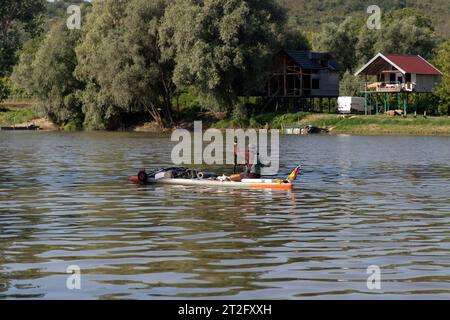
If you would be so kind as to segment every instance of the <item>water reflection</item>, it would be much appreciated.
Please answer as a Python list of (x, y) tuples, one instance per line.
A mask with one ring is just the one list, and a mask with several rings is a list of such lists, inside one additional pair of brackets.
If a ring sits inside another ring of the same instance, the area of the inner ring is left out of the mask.
[[(450, 298), (449, 254), (450, 246), (450, 183), (450, 138), (394, 137), (283, 137), (282, 163), (281, 174), (288, 175), (293, 164), (303, 163), (306, 171), (297, 188), (291, 192), (155, 186), (135, 187), (125, 178), (138, 168), (163, 166), (169, 163), (171, 146), (166, 137), (132, 133), (0, 133), (0, 298), (114, 299), (119, 298), (236, 298), (240, 299), (351, 298)], [(66, 290), (66, 267), (77, 264), (82, 269), (82, 291)], [(372, 291), (366, 288), (366, 267), (378, 264), (382, 269), (382, 291)]]

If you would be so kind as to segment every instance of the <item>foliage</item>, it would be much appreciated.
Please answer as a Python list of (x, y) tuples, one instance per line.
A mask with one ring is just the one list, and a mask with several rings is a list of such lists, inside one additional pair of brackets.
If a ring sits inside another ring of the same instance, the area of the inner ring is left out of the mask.
[(81, 44), (77, 49), (78, 64), (76, 71), (77, 78), (86, 83), (86, 88), (81, 93), (86, 126), (93, 129), (113, 128), (125, 112), (147, 110), (160, 125), (172, 125), (171, 102), (175, 88), (171, 81), (171, 61), (161, 62), (158, 44), (158, 34), (159, 22), (164, 12), (166, 2), (161, 0), (155, 1), (136, 0), (126, 1), (107, 0), (93, 3), (92, 11), (83, 27), (84, 33)]
[(361, 92), (361, 90), (364, 86), (364, 84), (360, 78), (353, 75), (351, 72), (347, 71), (343, 76), (341, 81), (340, 82), (340, 96), (360, 96)]
[(25, 43), (19, 53), (18, 63), (14, 67), (12, 75), (12, 79), (13, 83), (16, 87), (20, 87), (24, 91), (26, 95), (32, 95), (34, 92), (33, 86), (34, 86), (32, 74), (33, 74), (33, 70), (32, 66), (37, 52), (44, 38), (43, 36), (39, 36), (29, 40)]
[(13, 66), (16, 62), (16, 53), (20, 48), (24, 41), (31, 36), (35, 35), (39, 31), (38, 26), (41, 23), (39, 18), (45, 7), (45, 0), (2, 0), (0, 7), (0, 78), (11, 72)]
[(76, 97), (76, 90), (81, 89), (82, 85), (73, 75), (77, 61), (74, 49), (77, 44), (81, 33), (77, 30), (68, 30), (64, 21), (59, 21), (59, 23), (55, 24), (43, 40), (41, 44), (36, 51), (36, 43), (31, 42), (25, 47), (20, 59), (20, 64), (14, 69), (13, 79), (17, 85), (22, 87), (39, 99), (41, 105), (46, 115), (53, 121), (58, 124), (64, 124), (68, 121), (82, 117), (80, 104)]
[(245, 104), (241, 103), (239, 103), (234, 106), (232, 114), (232, 120), (233, 120), (240, 124), (240, 126), (245, 126), (248, 122), (249, 119), (247, 110)]
[(384, 134), (419, 134), (421, 135), (450, 134), (450, 119), (439, 117), (430, 117), (426, 118), (422, 117), (410, 117), (406, 118), (400, 117), (391, 117), (382, 115), (378, 116), (359, 116), (345, 117), (334, 115), (324, 115), (320, 116), (311, 116), (311, 118), (306, 118), (303, 122), (315, 126), (326, 128), (333, 128), (332, 133), (355, 134), (373, 134), (377, 135)]
[(0, 102), (9, 96), (10, 92), (10, 91), (6, 83), (6, 77), (4, 78), (0, 78)]
[(179, 0), (173, 2), (166, 11), (161, 28), (161, 38), (160, 43), (163, 49), (163, 56), (166, 61), (175, 60), (174, 82), (179, 87), (191, 86), (195, 88), (203, 105), (214, 111), (230, 110), (231, 106), (235, 105), (240, 95), (248, 95), (256, 90), (262, 89), (273, 54), (279, 48), (280, 28), (286, 20), (283, 11), (271, 0)]
[(425, 12), (431, 17), (433, 17), (433, 25), (437, 33), (441, 37), (448, 38), (450, 35), (450, 8), (448, 0), (435, 0), (431, 1), (415, 0), (378, 0), (374, 3), (363, 0), (347, 0), (343, 1), (331, 0), (312, 1), (308, 0), (278, 0), (282, 5), (289, 9), (289, 16), (292, 23), (299, 26), (302, 30), (309, 31), (316, 31), (325, 23), (331, 23), (340, 24), (346, 17), (357, 12), (361, 13), (366, 19), (370, 16), (366, 12), (367, 7), (371, 4), (375, 4), (381, 8), (384, 16), (401, 9), (407, 11), (420, 11)]
[(268, 113), (262, 114), (252, 117), (247, 121), (244, 122), (236, 118), (226, 119), (221, 120), (215, 123), (214, 127), (219, 129), (248, 127), (253, 128), (265, 128), (280, 129), (283, 127), (294, 125), (297, 125), (310, 114), (302, 112), (297, 113)]
[(38, 117), (38, 113), (36, 109), (32, 107), (26, 108), (13, 108), (4, 110), (0, 109), (0, 126), (11, 126), (28, 122)]
[(435, 66), (444, 74), (441, 82), (435, 89), (435, 94), (438, 98), (439, 108), (440, 113), (444, 115), (450, 115), (450, 40), (446, 40), (437, 50), (436, 53), (436, 57), (434, 60)]
[(371, 30), (367, 28), (364, 19), (357, 16), (351, 16), (338, 25), (333, 23), (325, 24), (321, 32), (315, 35), (315, 50), (319, 50), (331, 52), (335, 59), (342, 64), (347, 70), (354, 71), (356, 67), (362, 65), (372, 58), (377, 52), (385, 52), (401, 54), (419, 54), (426, 58), (430, 58), (437, 41), (433, 29), (431, 21), (426, 15), (415, 10), (407, 9), (393, 11), (385, 16), (382, 21), (382, 28), (379, 30)]
[(430, 55), (433, 51), (436, 44), (436, 39), (432, 30), (427, 26), (421, 26), (421, 20), (413, 16), (399, 20), (395, 20), (390, 23), (384, 28), (378, 32), (378, 38), (374, 47), (376, 52), (385, 52), (401, 54), (411, 54), (415, 55), (419, 54), (427, 59), (431, 57)]
[[(272, 69), (273, 56), (282, 48), (301, 50), (329, 51), (346, 69), (341, 82), (341, 95), (358, 95), (361, 84), (351, 73), (379, 52), (418, 54), (431, 59), (436, 55), (435, 63), (444, 73), (443, 82), (437, 87), (429, 109), (429, 114), (449, 112), (449, 42), (434, 50), (439, 40), (436, 34), (445, 35), (444, 22), (436, 18), (436, 7), (441, 9), (439, 17), (449, 16), (448, 0), (434, 0), (432, 7), (417, 0), (405, 1), (379, 0), (378, 4), (383, 10), (382, 30), (369, 30), (366, 25), (367, 2), (360, 0), (327, 0), (316, 2), (301, 0), (109, 0), (88, 2), (81, 0), (64, 0), (52, 2), (41, 0), (3, 0), (0, 13), (0, 36), (0, 98), (32, 96), (37, 98), (48, 116), (63, 127), (71, 128), (82, 126), (93, 129), (115, 129), (123, 126), (132, 118), (141, 118), (146, 113), (161, 126), (167, 127), (199, 117), (230, 116), (222, 121), (223, 126), (279, 126), (298, 122), (298, 115), (257, 115), (264, 103), (261, 98), (251, 102), (249, 97), (264, 92), (264, 86)], [(82, 8), (82, 31), (69, 31), (65, 26), (69, 4), (79, 4)], [(43, 7), (47, 8), (44, 25), (41, 16)]]
[(354, 68), (356, 57), (356, 51), (355, 47), (357, 42), (357, 30), (361, 27), (362, 23), (358, 18), (350, 17), (346, 19), (339, 25), (333, 23), (325, 24), (321, 32), (315, 35), (314, 40), (314, 49), (318, 51), (330, 52), (335, 60), (342, 64), (346, 70), (351, 70)]
[(284, 32), (281, 33), (281, 47), (286, 49), (293, 50), (311, 50), (311, 46), (309, 37), (311, 35), (306, 33), (296, 26), (291, 25), (287, 24), (285, 28)]

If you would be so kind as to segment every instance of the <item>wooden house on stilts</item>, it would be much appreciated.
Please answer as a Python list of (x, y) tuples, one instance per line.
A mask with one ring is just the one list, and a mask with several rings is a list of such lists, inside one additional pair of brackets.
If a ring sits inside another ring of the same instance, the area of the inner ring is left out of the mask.
[(419, 108), (423, 109), (426, 115), (429, 101), (429, 95), (442, 77), (442, 73), (428, 61), (418, 55), (383, 54), (379, 53), (360, 69), (356, 72), (356, 76), (363, 75), (365, 80), (365, 86), (362, 91), (365, 97), (365, 106), (366, 114), (371, 114), (374, 109), (377, 114), (382, 111), (386, 112), (393, 108), (402, 109), (405, 116), (409, 110), (414, 110), (416, 115)]
[(282, 50), (276, 55), (276, 70), (272, 75), (268, 81), (267, 94), (270, 102), (280, 103), (292, 109), (313, 111), (318, 100), (320, 112), (323, 110), (323, 98), (328, 99), (328, 106), (331, 107), (331, 99), (337, 99), (339, 95), (339, 89), (340, 73), (343, 69), (341, 65), (335, 61), (329, 53), (322, 53), (306, 51)]

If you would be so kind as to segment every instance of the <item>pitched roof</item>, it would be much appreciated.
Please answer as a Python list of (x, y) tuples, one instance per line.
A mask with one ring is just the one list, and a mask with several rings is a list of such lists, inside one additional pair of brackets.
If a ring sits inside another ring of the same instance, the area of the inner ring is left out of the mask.
[[(304, 69), (320, 70), (325, 69), (333, 69), (339, 71), (343, 70), (342, 66), (334, 60), (330, 59), (331, 57), (329, 53), (313, 52), (307, 51), (287, 50), (283, 50), (292, 60)], [(324, 67), (314, 61), (316, 61), (324, 58), (329, 58), (329, 67)]]
[(383, 55), (407, 73), (426, 75), (442, 75), (442, 73), (430, 63), (419, 55), (416, 56), (410, 55), (386, 54)]
[(442, 75), (442, 73), (430, 63), (419, 55), (409, 55), (389, 54), (385, 54), (379, 53), (358, 71), (355, 75), (364, 74), (375, 74), (380, 71), (382, 71), (378, 69), (383, 68), (383, 63), (381, 63), (383, 60), (404, 74), (409, 73), (413, 74), (428, 75)]

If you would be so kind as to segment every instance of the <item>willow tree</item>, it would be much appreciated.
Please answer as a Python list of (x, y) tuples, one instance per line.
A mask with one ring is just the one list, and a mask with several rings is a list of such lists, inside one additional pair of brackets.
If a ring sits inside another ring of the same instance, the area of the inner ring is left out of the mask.
[(76, 97), (76, 91), (82, 89), (83, 84), (75, 78), (74, 73), (77, 62), (75, 51), (76, 46), (80, 37), (80, 30), (69, 30), (64, 20), (60, 20), (54, 24), (48, 33), (41, 38), (37, 38), (28, 42), (24, 47), (20, 55), (19, 64), (15, 66), (12, 78), (15, 83), (18, 87), (23, 88), (38, 99), (45, 113), (51, 120), (60, 125), (64, 125), (70, 122), (78, 122), (81, 118), (81, 107)]
[(200, 102), (206, 107), (215, 111), (229, 110), (237, 101), (239, 96), (246, 96), (262, 89), (267, 77), (271, 60), (278, 46), (280, 34), (280, 28), (285, 22), (284, 12), (273, 0), (176, 0), (167, 8), (160, 31), (160, 43), (165, 61), (175, 61), (173, 80), (179, 88), (188, 87), (194, 88), (198, 92)]
[(143, 0), (106, 0), (93, 2), (92, 10), (83, 27), (83, 40), (77, 49), (78, 65), (75, 73), (79, 79), (86, 83), (86, 87), (81, 94), (86, 127), (94, 129), (112, 128), (120, 123), (122, 115), (129, 112), (147, 110), (158, 124), (162, 126), (172, 126), (171, 99), (175, 89), (171, 80), (172, 76), (170, 62), (161, 62), (158, 44), (158, 34), (159, 22), (164, 13), (166, 2), (162, 0), (149, 1)]

